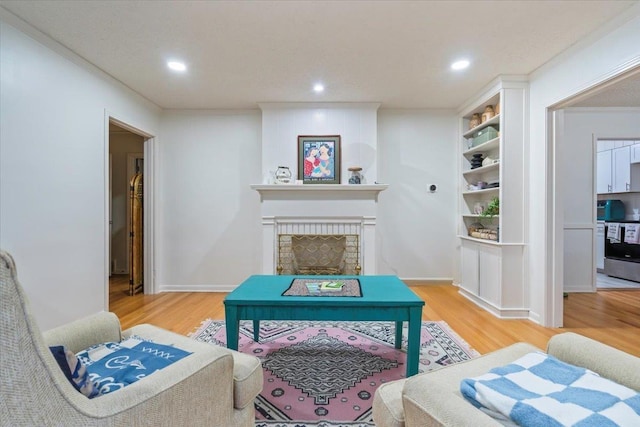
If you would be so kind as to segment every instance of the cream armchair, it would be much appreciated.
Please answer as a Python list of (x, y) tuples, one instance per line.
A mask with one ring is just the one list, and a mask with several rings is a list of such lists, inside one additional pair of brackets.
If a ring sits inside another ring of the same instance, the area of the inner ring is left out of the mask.
[[(111, 313), (101, 313), (41, 334), (31, 314), (24, 294), (18, 282), (14, 262), (8, 253), (0, 251), (0, 426), (59, 426), (63, 425), (102, 426), (164, 426), (187, 425), (228, 427), (232, 426), (253, 427), (255, 422), (253, 401), (262, 388), (263, 377), (260, 362), (257, 358), (194, 340), (150, 325), (140, 325), (121, 332), (119, 320)], [(47, 346), (62, 345), (75, 352), (101, 342), (118, 341), (133, 334), (161, 343), (174, 345), (193, 354), (120, 390), (90, 400), (76, 390), (68, 381)]]

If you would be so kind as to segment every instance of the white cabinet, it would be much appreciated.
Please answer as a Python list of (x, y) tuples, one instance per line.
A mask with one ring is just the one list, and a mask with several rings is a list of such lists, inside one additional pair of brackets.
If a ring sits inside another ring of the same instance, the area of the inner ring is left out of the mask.
[(472, 241), (463, 241), (461, 249), (462, 251), (462, 280), (461, 287), (473, 295), (478, 297), (493, 307), (499, 306), (500, 302), (501, 274), (500, 276), (500, 251), (499, 247), (493, 247), (489, 245), (485, 245)]
[(633, 140), (627, 140), (623, 141), (598, 141), (598, 145), (596, 169), (596, 194), (618, 193), (622, 193), (639, 190), (640, 185), (631, 183), (640, 181), (640, 144)]
[(519, 318), (528, 316), (525, 300), (525, 290), (523, 285), (523, 272), (522, 268), (523, 246), (515, 245), (489, 244), (475, 240), (463, 239), (461, 246), (462, 258), (461, 293), (479, 305), (497, 316), (507, 318)]
[(493, 306), (498, 306), (500, 302), (500, 290), (501, 286), (500, 265), (500, 248), (473, 242), (464, 241), (462, 244), (463, 257), (462, 258), (462, 281), (461, 286), (468, 292), (481, 298)]
[(502, 285), (501, 262), (501, 248), (484, 245), (479, 247), (478, 253), (479, 257), (479, 295), (491, 303), (499, 307), (502, 303), (501, 294)]
[(460, 286), (475, 295), (479, 294), (479, 264), (478, 247), (472, 243), (463, 242), (461, 249), (462, 254), (461, 261), (462, 259), (461, 268), (461, 281)]
[[(460, 292), (480, 306), (500, 317), (528, 317), (525, 283), (523, 271), (526, 221), (525, 174), (527, 170), (525, 166), (526, 156), (528, 83), (498, 79), (495, 84), (483, 94), (463, 107), (460, 112), (459, 201), (459, 236), (461, 240), (460, 253)], [(493, 117), (474, 127), (469, 126), (475, 113), (481, 115), (488, 105), (500, 105), (500, 111)], [(487, 207), (494, 198), (499, 200), (499, 214), (488, 217), (478, 215), (478, 208)], [(485, 230), (471, 234), (477, 226)], [(478, 164), (478, 157), (487, 161)], [(478, 141), (477, 136), (486, 136)]]
[(631, 163), (640, 163), (640, 143), (635, 142), (635, 144), (631, 146), (630, 151), (631, 149)]
[(612, 172), (612, 190), (614, 193), (625, 192), (629, 192), (631, 188), (630, 150), (631, 146), (624, 146), (613, 150), (612, 151), (612, 160), (611, 164)]

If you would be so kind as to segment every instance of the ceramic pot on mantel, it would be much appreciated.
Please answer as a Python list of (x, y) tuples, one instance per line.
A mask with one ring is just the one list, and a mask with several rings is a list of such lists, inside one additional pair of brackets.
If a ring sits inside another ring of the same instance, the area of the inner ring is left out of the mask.
[(349, 178), (349, 184), (361, 184), (362, 181), (362, 177), (360, 172), (363, 168), (356, 166), (352, 167), (347, 168), (351, 173), (351, 174)]

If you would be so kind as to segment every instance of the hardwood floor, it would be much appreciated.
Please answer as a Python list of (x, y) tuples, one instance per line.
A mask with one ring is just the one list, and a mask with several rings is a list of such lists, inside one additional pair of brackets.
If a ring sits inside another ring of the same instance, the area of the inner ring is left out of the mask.
[[(549, 338), (559, 332), (570, 331), (587, 336), (640, 357), (640, 290), (610, 290), (593, 293), (573, 293), (564, 299), (564, 328), (546, 328), (527, 320), (507, 320), (499, 319), (478, 307), (458, 293), (458, 288), (448, 283), (411, 284), (411, 289), (427, 303), (423, 311), (423, 320), (444, 320), (465, 340), (482, 354), (498, 349), (519, 341), (525, 341), (544, 349)], [(208, 318), (224, 319), (224, 293), (163, 293), (155, 295), (128, 295), (128, 276), (112, 276), (110, 291), (110, 310), (117, 314), (124, 329), (139, 323), (150, 323), (184, 335), (194, 331), (200, 322)]]

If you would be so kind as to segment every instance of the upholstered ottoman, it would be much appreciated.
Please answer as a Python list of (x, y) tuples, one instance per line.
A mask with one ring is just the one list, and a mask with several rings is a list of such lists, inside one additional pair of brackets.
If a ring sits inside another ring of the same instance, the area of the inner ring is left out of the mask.
[(460, 392), (460, 383), (464, 378), (477, 376), (485, 373), (495, 367), (505, 365), (532, 351), (541, 351), (537, 347), (524, 343), (519, 343), (474, 359), (430, 372), (383, 384), (376, 391), (373, 404), (373, 417), (377, 427), (390, 427), (460, 426), (469, 425), (469, 420), (473, 420), (474, 427), (485, 426), (501, 426), (494, 419), (478, 410), (463, 398)]
[[(540, 351), (535, 347), (525, 343), (518, 343), (478, 358), (434, 371), (383, 385), (376, 392), (373, 404), (373, 417), (378, 427), (469, 426), (502, 426), (498, 422), (465, 400), (460, 391), (460, 384), (463, 379), (480, 376), (494, 368), (506, 365), (533, 351)], [(547, 344), (547, 353), (563, 362), (592, 371), (604, 378), (634, 390), (640, 390), (640, 358), (584, 336), (569, 332), (553, 335)]]

